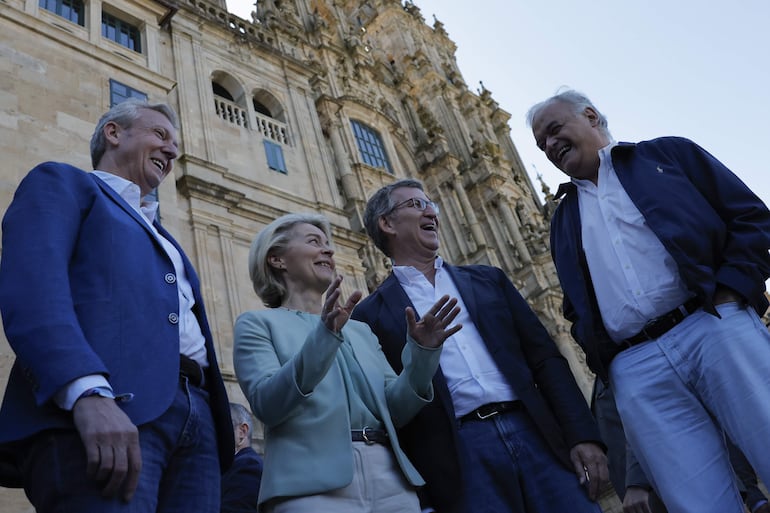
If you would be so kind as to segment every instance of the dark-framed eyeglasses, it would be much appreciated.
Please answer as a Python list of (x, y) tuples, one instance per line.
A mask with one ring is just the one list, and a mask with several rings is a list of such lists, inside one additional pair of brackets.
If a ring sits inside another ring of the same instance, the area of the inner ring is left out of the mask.
[(433, 209), (436, 215), (440, 214), (439, 213), (439, 206), (435, 202), (421, 198), (417, 197), (418, 198), (410, 198), (399, 203), (393, 206), (387, 213), (389, 214), (396, 210), (406, 207), (412, 207), (420, 211), (425, 211), (429, 205)]

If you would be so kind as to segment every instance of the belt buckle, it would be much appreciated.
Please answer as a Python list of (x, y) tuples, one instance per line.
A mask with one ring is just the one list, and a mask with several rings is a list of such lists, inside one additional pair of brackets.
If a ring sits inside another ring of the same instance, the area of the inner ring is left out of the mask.
[(479, 410), (482, 408), (477, 409), (476, 411), (476, 415), (480, 420), (484, 420), (492, 417), (500, 413), (499, 412), (499, 411), (493, 407), (491, 411), (490, 412), (486, 414), (481, 414), (483, 413)]
[(367, 429), (370, 429), (366, 426), (365, 425), (362, 429), (362, 437), (366, 445), (371, 445), (375, 444), (375, 441), (368, 438), (367, 433)]

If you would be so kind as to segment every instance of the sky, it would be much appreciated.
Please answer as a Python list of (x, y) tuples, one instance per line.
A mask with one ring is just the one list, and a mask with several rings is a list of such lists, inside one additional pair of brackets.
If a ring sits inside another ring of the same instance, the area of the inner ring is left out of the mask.
[[(524, 118), (529, 107), (567, 86), (585, 93), (609, 120), (609, 129), (616, 140), (633, 142), (666, 135), (685, 136), (699, 144), (735, 172), (764, 202), (770, 204), (770, 172), (762, 147), (770, 143), (770, 2), (763, 0), (704, 1), (700, 0), (593, 0), (584, 3), (571, 0), (414, 0), (430, 26), (435, 15), (457, 45), (457, 63), (467, 85), (478, 93), (480, 80), (501, 108), (511, 114), (511, 136), (533, 181), (539, 172), (553, 193), (566, 178), (538, 150)], [(254, 9), (252, 0), (229, 0), (229, 10), (247, 20)]]

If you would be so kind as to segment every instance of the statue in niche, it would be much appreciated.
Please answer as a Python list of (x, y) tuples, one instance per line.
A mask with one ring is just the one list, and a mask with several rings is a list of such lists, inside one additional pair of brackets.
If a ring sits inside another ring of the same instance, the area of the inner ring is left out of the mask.
[(446, 62), (442, 62), (441, 66), (449, 82), (454, 85), (460, 85), (463, 83), (458, 72), (454, 68), (453, 66)]
[(471, 155), (474, 159), (485, 158), (493, 159), (493, 162), (498, 163), (500, 158), (501, 152), (500, 148), (498, 144), (488, 140), (481, 141), (471, 137)]
[(281, 10), (280, 1), (278, 0), (259, 0), (256, 5), (256, 14), (252, 17), (268, 30), (274, 30), (281, 27), (280, 8)]
[(324, 18), (319, 13), (316, 7), (313, 12), (309, 16), (308, 20), (309, 30), (312, 33), (316, 33), (325, 30), (328, 26), (328, 24)]
[(397, 120), (397, 113), (394, 107), (383, 97), (381, 97), (378, 103), (381, 110), (389, 117), (393, 120)]
[(337, 77), (342, 83), (343, 92), (349, 93), (351, 90), (350, 74), (347, 59), (341, 56), (337, 63), (335, 70)]
[(481, 158), (482, 154), (482, 149), (481, 144), (478, 140), (471, 136), (471, 145), (470, 143), (471, 151), (471, 156), (474, 160)]
[(362, 47), (362, 42), (357, 30), (351, 25), (348, 30), (348, 34), (344, 41), (346, 47), (348, 51), (352, 54), (358, 51), (358, 49)]
[(429, 139), (432, 139), (438, 135), (443, 134), (444, 130), (439, 124), (433, 114), (420, 103), (417, 108), (417, 112), (419, 120), (426, 132)]

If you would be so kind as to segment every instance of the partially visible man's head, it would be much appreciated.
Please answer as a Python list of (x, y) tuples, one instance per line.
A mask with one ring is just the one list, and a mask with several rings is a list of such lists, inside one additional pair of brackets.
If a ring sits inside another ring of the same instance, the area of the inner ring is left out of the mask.
[(599, 164), (598, 150), (607, 145), (612, 139), (608, 129), (607, 120), (585, 95), (573, 90), (568, 90), (553, 96), (533, 106), (527, 113), (527, 122), (532, 128), (536, 143), (554, 165), (568, 175), (574, 178), (596, 180)]
[(381, 188), (370, 198), (365, 209), (364, 220), (367, 233), (378, 248), (387, 256), (398, 262), (399, 257), (410, 257), (431, 253), (435, 256), (439, 246), (438, 229), (438, 206), (427, 198), (420, 180), (403, 179)]
[(231, 415), (234, 434), (234, 439), (237, 452), (240, 448), (245, 447), (251, 444), (251, 435), (253, 431), (253, 421), (250, 412), (241, 404), (231, 402), (229, 406)]

